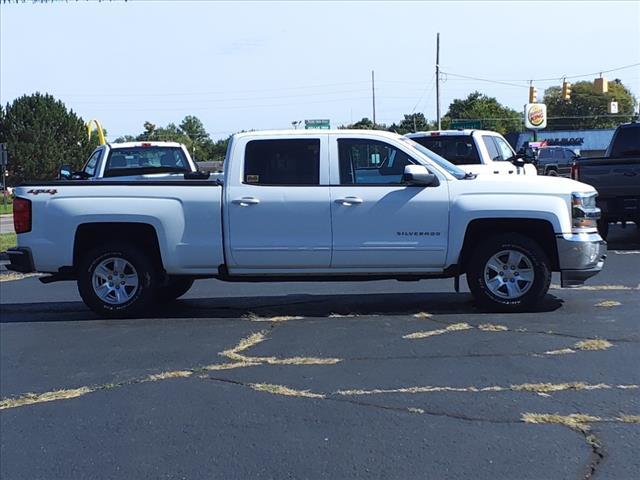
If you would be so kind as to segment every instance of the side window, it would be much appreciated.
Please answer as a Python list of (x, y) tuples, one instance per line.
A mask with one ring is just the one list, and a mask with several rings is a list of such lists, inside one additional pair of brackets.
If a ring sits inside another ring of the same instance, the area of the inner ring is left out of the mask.
[(566, 149), (564, 150), (565, 154), (565, 159), (570, 160), (572, 160), (575, 156), (575, 152), (569, 149)]
[(538, 158), (541, 159), (548, 159), (552, 157), (552, 151), (546, 148), (544, 148), (539, 150)]
[(245, 152), (244, 175), (243, 180), (245, 184), (262, 185), (318, 185), (320, 169), (320, 139), (285, 139), (283, 140), (253, 140), (247, 143)]
[(339, 152), (340, 184), (387, 185), (394, 185), (403, 184), (404, 170), (405, 166), (414, 163), (410, 157), (400, 149), (380, 141), (361, 139), (338, 139)]
[(96, 172), (96, 168), (102, 154), (102, 149), (95, 151), (88, 160), (85, 165), (82, 171), (86, 174), (87, 177), (93, 177)]
[(506, 141), (499, 137), (494, 137), (494, 140), (496, 143), (501, 157), (500, 160), (510, 160), (513, 156), (513, 152), (509, 145)]
[(554, 152), (554, 160), (563, 160), (564, 158), (564, 150), (562, 149), (556, 149)]
[(494, 161), (498, 161), (502, 160), (501, 156), (496, 145), (492, 136), (483, 135), (482, 138), (485, 145), (488, 151), (490, 159)]

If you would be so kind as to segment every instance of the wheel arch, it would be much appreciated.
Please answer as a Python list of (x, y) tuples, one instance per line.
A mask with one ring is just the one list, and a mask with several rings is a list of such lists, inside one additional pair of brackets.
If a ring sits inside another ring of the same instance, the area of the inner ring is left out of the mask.
[(149, 253), (153, 262), (161, 268), (164, 268), (157, 232), (154, 226), (146, 223), (128, 222), (94, 222), (79, 225), (75, 232), (73, 254), (73, 266), (77, 269), (83, 254), (95, 247), (114, 242), (126, 243), (139, 248), (145, 252)]
[(469, 260), (475, 246), (485, 239), (498, 234), (511, 233), (516, 233), (527, 236), (536, 242), (545, 253), (550, 262), (550, 270), (559, 271), (559, 260), (553, 225), (548, 220), (523, 218), (485, 218), (471, 221), (467, 226), (465, 233), (463, 245), (458, 261), (460, 273), (466, 273)]

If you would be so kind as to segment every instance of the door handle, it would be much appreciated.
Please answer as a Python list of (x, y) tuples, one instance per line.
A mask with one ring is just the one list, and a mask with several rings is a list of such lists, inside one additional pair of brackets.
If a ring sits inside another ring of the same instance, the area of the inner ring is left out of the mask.
[(256, 198), (252, 197), (241, 197), (243, 198), (233, 200), (232, 204), (233, 203), (239, 205), (243, 207), (247, 207), (251, 205), (256, 205), (260, 203), (260, 200)]
[(363, 200), (359, 197), (349, 196), (350, 197), (339, 198), (341, 199), (336, 199), (335, 202), (340, 204), (344, 206), (349, 206), (362, 204)]

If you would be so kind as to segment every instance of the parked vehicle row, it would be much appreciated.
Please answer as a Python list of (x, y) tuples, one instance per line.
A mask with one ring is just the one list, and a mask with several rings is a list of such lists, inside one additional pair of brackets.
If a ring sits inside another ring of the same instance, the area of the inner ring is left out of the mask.
[[(382, 131), (305, 131), (243, 132), (232, 137), (224, 164), (224, 180), (207, 178), (189, 179), (188, 173), (177, 179), (126, 179), (110, 178), (25, 184), (17, 187), (13, 213), (19, 247), (8, 251), (12, 271), (51, 273), (41, 281), (75, 280), (85, 304), (101, 315), (139, 314), (152, 304), (182, 295), (196, 278), (213, 277), (228, 281), (291, 281), (456, 278), (465, 273), (472, 295), (484, 306), (510, 311), (532, 308), (549, 289), (551, 272), (561, 272), (562, 286), (577, 286), (601, 270), (607, 246), (595, 229), (600, 210), (595, 206), (595, 188), (569, 179), (544, 178), (534, 175), (477, 175), (467, 172), (409, 138)], [(106, 161), (108, 167), (119, 150), (113, 147)]]

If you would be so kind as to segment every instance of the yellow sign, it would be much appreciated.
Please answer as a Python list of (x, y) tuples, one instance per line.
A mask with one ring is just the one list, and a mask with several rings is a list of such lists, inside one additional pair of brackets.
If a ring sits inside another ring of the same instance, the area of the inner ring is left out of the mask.
[(97, 131), (100, 144), (105, 146), (106, 142), (103, 130), (100, 123), (95, 119), (91, 119), (87, 124), (87, 131), (89, 139), (91, 138), (93, 128), (94, 124)]

